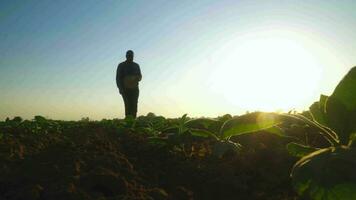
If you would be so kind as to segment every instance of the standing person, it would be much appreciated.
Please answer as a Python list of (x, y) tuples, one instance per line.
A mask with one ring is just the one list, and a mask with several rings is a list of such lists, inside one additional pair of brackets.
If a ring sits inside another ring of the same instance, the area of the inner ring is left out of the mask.
[(135, 118), (136, 118), (137, 110), (137, 106), (139, 94), (139, 86), (138, 82), (141, 81), (142, 77), (139, 65), (137, 63), (133, 62), (134, 54), (133, 50), (128, 50), (126, 53), (126, 61), (123, 62), (118, 65), (116, 79), (117, 86), (121, 95), (122, 95), (125, 106), (125, 115), (126, 117), (131, 116)]

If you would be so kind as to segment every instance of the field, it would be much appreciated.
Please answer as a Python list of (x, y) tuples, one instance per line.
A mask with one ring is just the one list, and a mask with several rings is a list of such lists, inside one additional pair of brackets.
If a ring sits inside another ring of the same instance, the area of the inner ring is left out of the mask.
[(191, 145), (183, 141), (182, 145), (160, 144), (150, 139), (159, 126), (163, 129), (178, 123), (179, 119), (165, 119), (161, 117), (147, 116), (139, 118), (134, 126), (125, 120), (105, 120), (98, 122), (90, 122), (86, 121), (72, 122), (45, 120), (40, 118), (32, 121), (16, 121), (12, 120), (2, 123), (0, 128), (2, 135), (0, 142), (1, 151), (0, 158), (0, 199), (135, 199), (216, 199), (220, 197), (227, 199), (293, 199), (296, 195), (291, 186), (290, 177), (290, 170), (297, 158), (288, 155), (285, 145), (289, 139), (262, 132), (239, 138), (240, 144), (254, 148), (245, 148), (239, 152), (227, 151), (220, 157), (211, 154), (217, 142), (211, 139), (191, 138)]
[(167, 119), (152, 113), (136, 118), (91, 121), (87, 118), (77, 121), (61, 121), (46, 119), (40, 115), (31, 120), (24, 120), (19, 117), (0, 122), (0, 199), (161, 199), (281, 199), (289, 200), (300, 199), (326, 200), (339, 199), (356, 199), (356, 154), (354, 142), (356, 135), (356, 68), (353, 68), (338, 85), (331, 96), (321, 95), (320, 100), (311, 105), (307, 112), (273, 113), (255, 112), (237, 116), (226, 115), (213, 118), (190, 118), (186, 115), (175, 119)]

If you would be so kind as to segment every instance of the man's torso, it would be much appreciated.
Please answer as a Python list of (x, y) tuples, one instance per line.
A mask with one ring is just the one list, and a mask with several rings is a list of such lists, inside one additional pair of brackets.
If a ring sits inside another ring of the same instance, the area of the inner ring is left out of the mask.
[(119, 64), (120, 76), (120, 80), (125, 90), (130, 89), (138, 89), (138, 76), (140, 76), (140, 69), (138, 64), (134, 62), (128, 62), (126, 61)]

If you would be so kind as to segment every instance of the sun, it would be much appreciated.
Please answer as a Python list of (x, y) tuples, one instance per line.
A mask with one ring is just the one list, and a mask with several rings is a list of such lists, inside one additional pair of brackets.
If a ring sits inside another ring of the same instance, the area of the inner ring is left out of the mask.
[(243, 37), (240, 37), (235, 40), (226, 42), (221, 48), (216, 51), (214, 55), (214, 62), (215, 68), (211, 72), (209, 82), (212, 90), (220, 95), (231, 104), (244, 110), (248, 110), (275, 111), (280, 110), (285, 111), (293, 109), (301, 110), (305, 108), (316, 99), (323, 68), (311, 51), (308, 50), (308, 45), (301, 39), (280, 34), (269, 33)]

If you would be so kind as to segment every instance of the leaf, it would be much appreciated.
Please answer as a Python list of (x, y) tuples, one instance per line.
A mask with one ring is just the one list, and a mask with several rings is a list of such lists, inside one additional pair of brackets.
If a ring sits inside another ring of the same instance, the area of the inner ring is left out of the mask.
[(350, 117), (350, 112), (346, 109), (345, 105), (341, 103), (338, 99), (332, 96), (330, 96), (327, 101), (326, 104), (326, 115), (327, 123), (331, 129), (335, 131), (337, 133), (341, 143), (343, 144), (347, 144), (348, 143), (351, 132), (352, 131), (349, 123)]
[(187, 114), (185, 114), (179, 119), (178, 134), (180, 135), (185, 133), (188, 129), (185, 125), (186, 121), (188, 120), (187, 118)]
[(346, 109), (350, 111), (355, 111), (356, 109), (356, 67), (353, 67), (345, 76), (340, 82), (335, 89), (332, 95), (334, 97), (340, 101), (344, 106), (345, 104)]
[(356, 146), (356, 141), (355, 143), (356, 139), (356, 132), (355, 132), (351, 134), (350, 135), (348, 146), (350, 147), (354, 147), (352, 148), (356, 147), (355, 144)]
[(124, 120), (125, 126), (128, 127), (132, 128), (135, 127), (136, 121), (134, 117), (130, 115), (128, 116), (126, 116)]
[(208, 129), (208, 128), (212, 123), (216, 123), (217, 121), (212, 119), (206, 118), (197, 118), (199, 119), (194, 119), (190, 120), (185, 123), (187, 127), (195, 128)]
[(189, 114), (184, 114), (180, 119), (180, 123), (185, 123), (187, 119), (187, 115)]
[(148, 140), (149, 143), (152, 144), (162, 146), (167, 145), (167, 140), (168, 139), (164, 138), (153, 136), (154, 137), (149, 137)]
[(329, 148), (321, 149), (306, 156), (299, 160), (294, 166), (291, 174), (293, 186), (299, 195), (303, 196), (307, 196), (311, 199), (315, 200), (356, 199), (356, 171), (354, 170), (356, 167), (356, 153), (355, 149), (343, 147), (331, 147)]
[(273, 126), (273, 127), (266, 129), (264, 129), (264, 131), (269, 133), (277, 135), (283, 137), (290, 137), (286, 135), (285, 135), (284, 131), (280, 128), (277, 126)]
[(264, 130), (271, 128), (282, 123), (282, 121), (279, 117), (278, 114), (270, 113), (255, 112), (255, 113), (246, 114), (238, 117), (233, 118), (225, 122), (221, 128), (220, 133), (221, 137), (224, 138), (228, 138), (232, 136), (235, 136), (248, 133)]
[(213, 133), (207, 130), (199, 129), (190, 129), (190, 131), (191, 135), (201, 137), (212, 137), (216, 139), (218, 139), (218, 137)]
[(329, 97), (329, 96), (321, 94), (320, 97), (319, 101), (320, 105), (320, 110), (321, 108), (323, 112), (325, 112), (325, 108), (327, 100)]
[(173, 133), (178, 134), (179, 128), (178, 126), (172, 126), (170, 127), (169, 127), (163, 130), (162, 132), (165, 133)]
[(320, 99), (318, 102), (314, 102), (309, 108), (309, 110), (312, 115), (313, 120), (318, 122), (319, 123), (325, 126), (327, 126), (326, 115), (325, 110), (326, 104), (328, 97), (324, 95), (322, 95), (321, 94)]
[(356, 132), (356, 111), (355, 111), (351, 113), (349, 117), (349, 124), (351, 130), (352, 128), (352, 132)]
[(233, 117), (229, 114), (224, 114), (226, 115), (220, 116), (216, 119), (219, 121), (224, 122), (232, 118)]
[(307, 146), (300, 144), (292, 142), (290, 143), (288, 143), (286, 147), (290, 155), (297, 157), (302, 157), (307, 155), (318, 150), (320, 150), (319, 149), (308, 146)]
[(34, 121), (39, 122), (37, 123), (42, 123), (47, 122), (47, 119), (45, 117), (38, 115), (34, 117)]
[(222, 158), (226, 153), (231, 152), (237, 152), (241, 149), (241, 145), (238, 144), (231, 141), (222, 141), (214, 144), (212, 150), (212, 155), (218, 157), (218, 158)]
[(208, 130), (208, 131), (218, 133), (223, 123), (223, 122), (216, 120), (208, 118), (197, 118), (199, 119), (194, 119), (190, 120), (185, 123), (185, 126), (189, 128), (201, 129)]
[(327, 127), (324, 127), (318, 123), (315, 122), (310, 119), (309, 118), (299, 114), (292, 114), (294, 115), (286, 114), (280, 114), (280, 117), (282, 121), (294, 120), (302, 122), (306, 124), (307, 125), (318, 128), (319, 130), (326, 140), (330, 142), (330, 144), (334, 145), (338, 145), (339, 143), (338, 135)]

